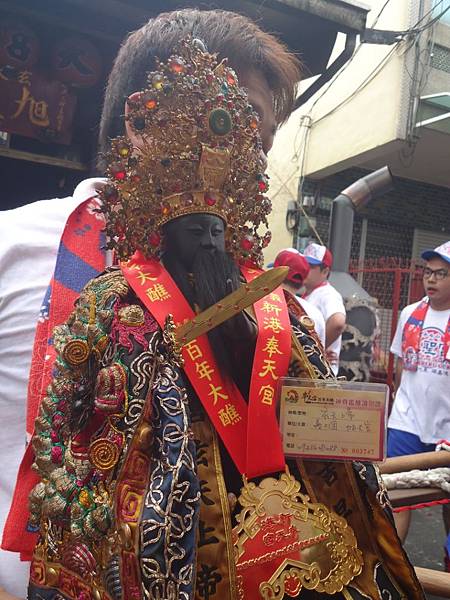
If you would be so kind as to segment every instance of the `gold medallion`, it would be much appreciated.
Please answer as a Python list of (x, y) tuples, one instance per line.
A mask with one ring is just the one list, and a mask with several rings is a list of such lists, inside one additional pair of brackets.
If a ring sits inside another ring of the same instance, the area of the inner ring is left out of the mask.
[(311, 502), (308, 496), (300, 492), (300, 485), (288, 471), (278, 478), (267, 478), (256, 484), (245, 480), (239, 501), (243, 509), (237, 518), (238, 525), (233, 529), (239, 596), (241, 600), (281, 600), (286, 595), (295, 599), (302, 588), (333, 595), (341, 590), (361, 572), (363, 564), (362, 554), (357, 545), (356, 537), (344, 518), (331, 511), (323, 504)]
[(309, 331), (313, 331), (315, 328), (315, 323), (313, 319), (306, 315), (302, 315), (299, 320), (302, 325)]
[(119, 459), (119, 446), (107, 438), (99, 438), (90, 444), (89, 451), (89, 459), (93, 466), (100, 470), (105, 471), (112, 469), (117, 463)]
[(64, 360), (68, 363), (73, 366), (78, 366), (84, 363), (88, 359), (90, 352), (89, 344), (85, 340), (79, 339), (73, 339), (66, 343), (62, 351), (62, 355)]

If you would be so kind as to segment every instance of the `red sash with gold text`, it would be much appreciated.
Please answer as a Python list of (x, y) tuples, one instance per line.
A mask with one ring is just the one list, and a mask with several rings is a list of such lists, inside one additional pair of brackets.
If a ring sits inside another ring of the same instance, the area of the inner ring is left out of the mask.
[[(241, 474), (245, 474), (250, 478), (284, 470), (285, 463), (280, 434), (276, 418), (276, 391), (279, 378), (285, 376), (289, 365), (291, 332), (289, 318), (283, 292), (280, 288), (254, 304), (259, 330), (253, 365), (250, 392), (248, 405), (232, 380), (223, 377), (219, 370), (206, 335), (200, 336), (183, 347), (184, 370), (208, 415)], [(193, 318), (195, 314), (169, 274), (159, 261), (145, 258), (137, 252), (128, 262), (121, 265), (124, 276), (138, 297), (163, 328), (168, 313), (172, 315), (177, 325)], [(248, 282), (260, 273), (257, 269), (244, 267), (242, 271)]]
[[(429, 306), (428, 299), (421, 301), (411, 314), (407, 320), (402, 333), (402, 349), (403, 369), (410, 371), (417, 371), (420, 345), (420, 340), (424, 323)], [(443, 336), (443, 358), (450, 361), (450, 317)]]

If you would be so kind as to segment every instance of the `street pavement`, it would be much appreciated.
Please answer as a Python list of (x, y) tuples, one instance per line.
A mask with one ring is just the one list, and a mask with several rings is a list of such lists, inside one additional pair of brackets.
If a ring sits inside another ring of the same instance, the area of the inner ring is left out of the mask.
[[(443, 565), (445, 533), (442, 517), (442, 508), (438, 506), (426, 508), (412, 511), (412, 520), (408, 536), (405, 545), (406, 550), (413, 565), (443, 571)], [(444, 600), (443, 598), (436, 596), (428, 595), (427, 600)]]

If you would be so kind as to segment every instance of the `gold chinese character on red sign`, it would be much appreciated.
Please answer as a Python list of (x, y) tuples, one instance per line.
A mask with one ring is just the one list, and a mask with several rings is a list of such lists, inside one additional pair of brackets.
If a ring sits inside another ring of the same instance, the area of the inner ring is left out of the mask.
[(29, 87), (23, 86), (21, 99), (16, 101), (18, 107), (15, 113), (11, 117), (11, 119), (16, 119), (22, 114), (28, 105), (28, 118), (31, 123), (40, 127), (48, 127), (50, 123), (48, 112), (48, 103), (42, 100), (38, 101), (32, 96)]

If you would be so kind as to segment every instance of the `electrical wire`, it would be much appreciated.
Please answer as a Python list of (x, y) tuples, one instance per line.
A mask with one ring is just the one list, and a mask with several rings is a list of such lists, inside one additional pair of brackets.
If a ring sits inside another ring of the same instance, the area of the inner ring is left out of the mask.
[[(390, 59), (404, 37), (411, 35), (418, 36), (426, 30), (431, 28), (437, 22), (450, 10), (450, 5), (427, 22), (421, 27), (418, 26), (443, 3), (444, 0), (440, 0), (415, 23), (413, 27), (399, 33), (399, 39), (391, 49), (380, 62), (358, 86), (352, 93), (329, 111), (312, 122), (310, 121), (306, 128), (300, 172), (299, 185), (299, 196), (302, 197), (305, 178), (304, 173), (305, 158), (307, 151), (307, 143), (312, 127), (332, 114), (352, 99), (356, 95), (364, 89), (377, 75)], [(319, 101), (342, 74), (350, 65), (361, 48), (363, 44), (361, 41), (353, 54), (344, 66), (339, 70), (322, 91), (314, 100), (308, 108), (308, 112), (304, 116), (306, 117), (310, 115), (312, 110)], [(375, 26), (379, 20), (382, 14), (392, 0), (386, 0), (372, 23), (371, 28)], [(298, 159), (298, 154), (296, 150), (295, 154)], [(313, 232), (318, 236), (317, 232)]]
[[(363, 45), (361, 41), (352, 55), (342, 68), (335, 74), (328, 84), (314, 100), (308, 109), (308, 113), (311, 113), (312, 110), (317, 103), (339, 77), (348, 68)], [(372, 29), (378, 22), (382, 15), (384, 11), (387, 7), (393, 0), (386, 0), (385, 2), (374, 19), (373, 23), (370, 25)]]
[[(311, 127), (312, 127), (333, 113), (338, 109), (349, 101), (367, 85), (378, 73), (391, 57), (400, 42), (400, 39), (386, 55), (382, 60), (360, 84), (351, 94), (329, 111), (311, 123)], [(450, 10), (450, 5), (421, 28), (416, 28), (417, 24), (412, 28), (404, 32), (405, 34), (408, 32), (419, 34), (426, 30), (439, 20), (444, 14)], [(328, 90), (331, 85), (337, 78), (336, 76), (330, 83), (330, 84), (314, 102), (311, 106), (308, 112), (310, 112), (317, 102)], [(424, 14), (417, 23), (419, 23), (439, 5), (435, 5), (425, 16)], [(352, 60), (350, 59), (341, 71), (339, 71), (338, 75), (342, 73)], [(385, 9), (390, 0), (387, 0), (383, 6), (379, 14)], [(357, 49), (351, 58), (355, 56), (356, 52), (361, 48), (362, 43)]]
[[(303, 116), (308, 117), (311, 113), (313, 109), (319, 101), (328, 91), (336, 81), (346, 70), (348, 68), (363, 45), (361, 41), (352, 55), (342, 68), (334, 75), (330, 81), (318, 95), (314, 99), (308, 108), (307, 113)], [(299, 180), (299, 196), (301, 197), (303, 193), (304, 181), (304, 167), (311, 126), (310, 122), (305, 133), (302, 156)], [(385, 0), (385, 1), (372, 22), (371, 27), (375, 27), (387, 7), (394, 0)], [(299, 154), (298, 150), (295, 150), (293, 158), (299, 160)]]
[[(438, 15), (429, 21), (421, 29), (416, 27), (441, 4), (445, 0), (438, 0), (440, 1), (436, 4), (419, 19), (414, 26), (402, 32), (399, 32), (399, 36), (403, 37), (409, 34), (418, 34), (433, 26), (438, 21), (450, 10), (450, 5), (446, 8)], [(328, 91), (338, 78), (349, 66), (363, 45), (361, 42), (350, 58), (340, 71), (336, 74), (322, 91), (314, 100), (308, 109), (308, 114), (310, 114), (312, 110), (317, 103)], [(371, 28), (373, 28), (377, 23), (383, 12), (392, 0), (386, 0), (373, 22)], [(316, 123), (323, 118), (321, 116)], [(359, 88), (353, 92), (356, 93)], [(391, 55), (389, 52), (387, 56)]]
[(419, 19), (411, 29), (413, 29), (417, 28), (420, 23), (424, 21), (427, 17), (435, 11), (438, 6), (442, 4), (442, 3), (447, 0), (439, 0), (423, 15)]

